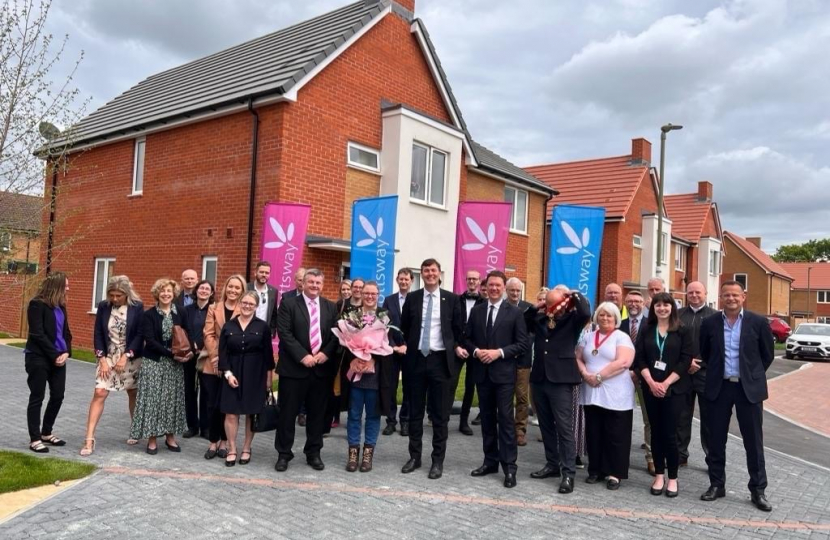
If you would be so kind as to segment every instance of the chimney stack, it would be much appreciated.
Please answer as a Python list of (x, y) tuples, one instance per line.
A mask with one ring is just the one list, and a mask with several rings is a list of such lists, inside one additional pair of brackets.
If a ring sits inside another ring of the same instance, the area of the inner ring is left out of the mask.
[(698, 202), (712, 202), (713, 198), (713, 186), (710, 182), (706, 181), (698, 181), (698, 194), (697, 198)]
[(636, 138), (632, 140), (631, 165), (650, 166), (652, 154), (651, 152), (652, 146), (650, 142), (644, 138)]
[(761, 247), (761, 237), (746, 237), (747, 241), (753, 244), (760, 249)]
[(394, 0), (394, 3), (398, 4), (401, 7), (413, 14), (415, 13), (415, 0)]

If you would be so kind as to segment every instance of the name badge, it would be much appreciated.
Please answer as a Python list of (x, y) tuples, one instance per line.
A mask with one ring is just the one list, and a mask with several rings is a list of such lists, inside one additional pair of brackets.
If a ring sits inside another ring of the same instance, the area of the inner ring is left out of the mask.
[(667, 364), (664, 362), (660, 360), (656, 361), (654, 365), (655, 369), (662, 371), (666, 370)]

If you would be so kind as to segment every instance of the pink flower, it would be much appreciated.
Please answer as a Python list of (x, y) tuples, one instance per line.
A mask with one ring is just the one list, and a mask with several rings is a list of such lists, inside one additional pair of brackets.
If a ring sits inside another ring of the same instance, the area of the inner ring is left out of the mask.
[[(356, 328), (344, 320), (340, 320), (332, 331), (338, 338), (341, 345), (349, 349), (355, 357), (363, 361), (370, 361), (373, 355), (390, 355), (393, 351), (389, 344), (387, 326), (373, 317), (368, 324), (362, 328)], [(360, 379), (360, 373), (355, 373), (350, 369), (346, 376), (351, 380), (356, 381)]]

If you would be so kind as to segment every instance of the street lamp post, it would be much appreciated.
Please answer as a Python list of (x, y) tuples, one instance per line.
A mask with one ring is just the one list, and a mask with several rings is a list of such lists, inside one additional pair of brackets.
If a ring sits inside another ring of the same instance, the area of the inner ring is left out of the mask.
[[(658, 217), (657, 239), (656, 254), (656, 275), (660, 277), (661, 271), (661, 262), (662, 258), (665, 254), (662, 253), (662, 231), (664, 196), (664, 182), (665, 152), (666, 136), (669, 131), (682, 129), (683, 125), (674, 125), (669, 123), (661, 127), (660, 166), (658, 184)], [(668, 241), (665, 249), (669, 247)]]
[(808, 287), (807, 296), (807, 309), (806, 318), (807, 322), (810, 322), (811, 299), (811, 291), (810, 274), (813, 266), (807, 266), (807, 289)]

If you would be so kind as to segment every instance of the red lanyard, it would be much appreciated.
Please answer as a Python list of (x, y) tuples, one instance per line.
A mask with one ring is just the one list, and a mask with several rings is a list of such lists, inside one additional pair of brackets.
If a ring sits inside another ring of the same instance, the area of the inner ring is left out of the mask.
[(600, 335), (599, 329), (595, 333), (595, 340), (594, 338), (595, 345), (593, 350), (591, 354), (595, 356), (598, 354), (598, 350), (613, 334), (617, 330), (615, 329), (601, 340), (599, 339)]

